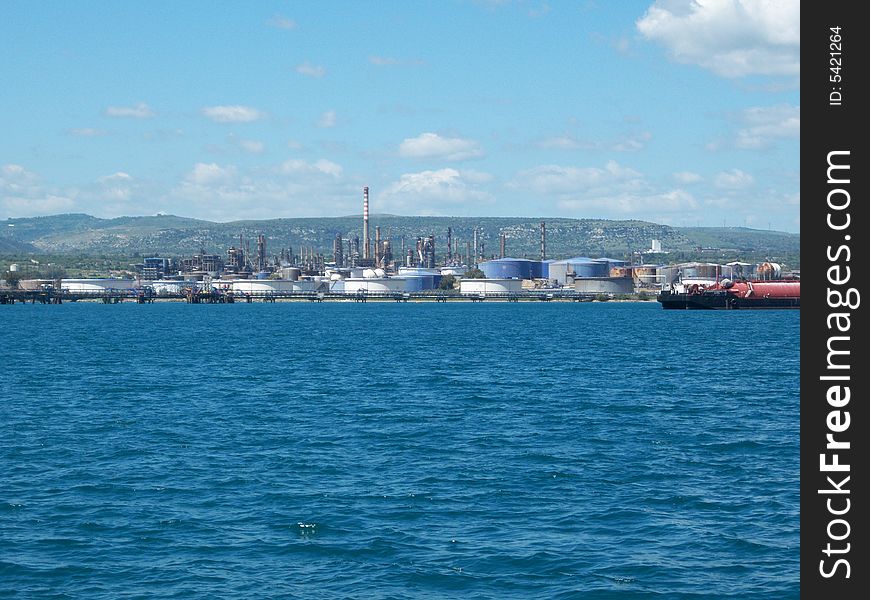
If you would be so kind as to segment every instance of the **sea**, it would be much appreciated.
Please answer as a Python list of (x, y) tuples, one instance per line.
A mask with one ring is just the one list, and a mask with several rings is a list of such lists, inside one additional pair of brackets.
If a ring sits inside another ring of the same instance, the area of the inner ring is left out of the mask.
[(1, 306), (0, 325), (0, 598), (522, 598), (565, 599), (798, 598), (799, 587), (799, 311), (666, 311), (655, 302), (487, 303), (305, 302), (193, 305), (178, 302)]

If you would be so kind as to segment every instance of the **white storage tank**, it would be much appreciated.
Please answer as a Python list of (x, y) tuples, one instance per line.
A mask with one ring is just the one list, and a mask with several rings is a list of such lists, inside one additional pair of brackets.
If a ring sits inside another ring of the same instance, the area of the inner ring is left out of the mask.
[(583, 293), (625, 294), (634, 293), (634, 284), (632, 277), (591, 277), (589, 278), (581, 278), (575, 279), (574, 283), (575, 291)]
[(94, 278), (90, 279), (61, 279), (61, 289), (73, 293), (100, 293), (110, 291), (123, 291), (132, 290), (137, 287), (137, 281), (132, 279), (100, 278)]
[[(406, 280), (400, 277), (378, 278), (372, 278), (365, 277), (361, 278), (347, 278), (342, 281), (343, 285), (343, 293), (348, 294), (364, 293), (369, 294), (401, 292), (406, 291)], [(336, 286), (333, 286), (333, 291), (339, 291)]]
[(469, 279), (460, 280), (460, 294), (478, 295), (513, 293), (522, 291), (522, 279)]
[(305, 279), (295, 280), (286, 280), (280, 279), (272, 280), (240, 279), (238, 280), (212, 280), (211, 285), (212, 289), (242, 295), (264, 295), (312, 291), (317, 291), (323, 286), (323, 282)]

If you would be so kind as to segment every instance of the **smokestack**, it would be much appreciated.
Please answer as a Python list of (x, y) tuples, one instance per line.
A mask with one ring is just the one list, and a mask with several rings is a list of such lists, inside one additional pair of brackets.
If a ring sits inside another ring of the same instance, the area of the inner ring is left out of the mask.
[(448, 225), (447, 232), (447, 256), (445, 264), (448, 265), (452, 264), (453, 260), (452, 253), (452, 228)]
[(542, 262), (546, 260), (546, 225), (544, 221), (541, 221), (540, 225), (541, 229), (541, 242), (540, 253)]
[(503, 258), (502, 259), (506, 257), (506, 234), (502, 233), (500, 235), (500, 258)]
[(376, 225), (376, 234), (374, 250), (375, 266), (378, 267), (382, 267), (381, 263), (382, 257), (381, 238), (380, 231), (380, 227)]
[(478, 252), (478, 235), (477, 226), (473, 230), (473, 248), (474, 252), (473, 261), (475, 267), (477, 265), (479, 253)]
[(333, 249), (333, 259), (337, 268), (340, 268), (344, 266), (343, 253), (343, 242), (342, 238), (341, 233), (337, 233), (334, 240)]
[(263, 234), (259, 234), (257, 242), (257, 267), (259, 271), (265, 270), (266, 266), (266, 239)]
[(364, 241), (363, 254), (363, 259), (370, 259), (370, 246), (369, 223), (369, 190), (368, 186), (363, 187), (364, 194), (363, 217), (363, 237)]

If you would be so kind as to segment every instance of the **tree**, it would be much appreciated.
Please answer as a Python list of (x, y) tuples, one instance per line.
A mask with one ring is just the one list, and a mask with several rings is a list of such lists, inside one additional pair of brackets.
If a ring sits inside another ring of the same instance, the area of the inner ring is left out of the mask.
[(484, 279), (485, 275), (482, 270), (476, 268), (472, 268), (464, 273), (463, 277), (473, 279)]
[(455, 276), (451, 274), (446, 274), (448, 275), (443, 276), (439, 284), (438, 289), (443, 290), (453, 290), (456, 280)]
[(46, 279), (51, 279), (53, 280), (67, 278), (67, 273), (65, 269), (61, 267), (54, 265), (49, 265), (42, 273), (42, 277)]

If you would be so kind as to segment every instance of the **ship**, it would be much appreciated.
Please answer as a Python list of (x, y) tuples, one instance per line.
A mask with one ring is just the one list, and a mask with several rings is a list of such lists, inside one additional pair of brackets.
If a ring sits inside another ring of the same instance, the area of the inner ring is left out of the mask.
[(664, 309), (707, 309), (722, 310), (745, 309), (800, 309), (800, 280), (737, 280), (723, 279), (708, 285), (703, 283), (676, 284), (658, 294), (657, 299)]

